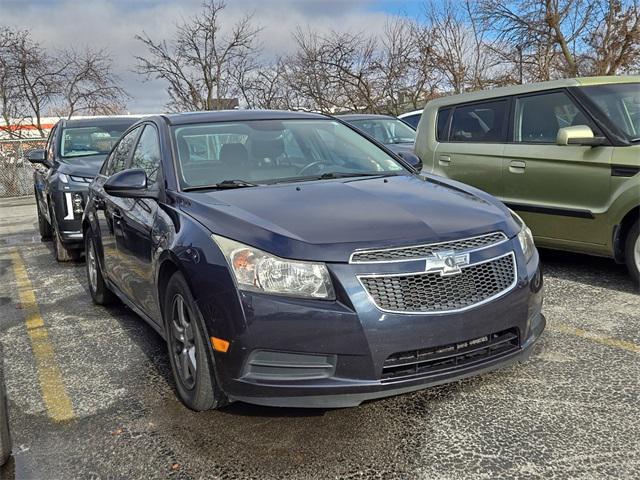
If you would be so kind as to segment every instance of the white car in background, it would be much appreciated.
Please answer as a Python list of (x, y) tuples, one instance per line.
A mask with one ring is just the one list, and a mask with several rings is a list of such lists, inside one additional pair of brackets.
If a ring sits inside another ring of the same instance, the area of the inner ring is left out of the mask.
[(398, 118), (411, 126), (415, 129), (417, 129), (418, 124), (420, 120), (423, 110), (422, 109), (416, 110), (399, 115)]

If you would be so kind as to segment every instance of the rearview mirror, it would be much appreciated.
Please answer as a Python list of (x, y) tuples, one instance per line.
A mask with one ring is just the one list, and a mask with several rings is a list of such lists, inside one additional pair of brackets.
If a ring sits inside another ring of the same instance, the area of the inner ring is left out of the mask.
[(596, 137), (590, 127), (586, 125), (575, 125), (577, 126), (572, 126), (560, 128), (557, 135), (556, 144), (564, 146), (569, 145), (598, 146), (608, 144), (606, 137)]
[(413, 152), (403, 151), (396, 154), (401, 157), (407, 163), (418, 173), (422, 170), (423, 166), (422, 160)]
[(115, 197), (138, 198), (157, 198), (157, 192), (153, 190), (148, 189), (146, 172), (142, 169), (127, 169), (114, 174), (105, 181), (104, 185), (104, 189), (107, 194)]
[(51, 165), (47, 160), (46, 150), (42, 149), (32, 149), (25, 152), (25, 157), (30, 163), (35, 164), (43, 164), (47, 166)]

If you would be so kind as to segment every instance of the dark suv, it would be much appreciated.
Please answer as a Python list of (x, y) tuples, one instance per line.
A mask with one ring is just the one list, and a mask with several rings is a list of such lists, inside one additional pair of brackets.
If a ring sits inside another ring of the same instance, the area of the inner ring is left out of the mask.
[(101, 117), (81, 119), (60, 120), (51, 131), (47, 141), (46, 149), (37, 149), (27, 152), (26, 157), (31, 163), (41, 165), (45, 168), (36, 168), (34, 175), (34, 188), (37, 204), (39, 231), (43, 240), (53, 239), (55, 255), (58, 261), (67, 261), (79, 255), (84, 245), (82, 241), (81, 220), (88, 186), (99, 170), (106, 156), (125, 130), (140, 118), (127, 116), (125, 117)]

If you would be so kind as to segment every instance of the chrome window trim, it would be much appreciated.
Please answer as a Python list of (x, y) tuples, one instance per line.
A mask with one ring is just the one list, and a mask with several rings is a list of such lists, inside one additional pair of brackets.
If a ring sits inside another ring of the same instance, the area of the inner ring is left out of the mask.
[(430, 255), (420, 257), (384, 260), (362, 261), (353, 261), (354, 255), (393, 251), (436, 246), (441, 245), (472, 240), (497, 234), (503, 235), (503, 240), (485, 246), (460, 250), (453, 249), (456, 253), (475, 252), (501, 245), (509, 241), (507, 235), (500, 231), (496, 231), (485, 234), (453, 240), (433, 243), (405, 246), (406, 247), (393, 247), (378, 249), (364, 249), (356, 250), (349, 256), (349, 264), (371, 264), (394, 263), (408, 262), (426, 260)]
[(434, 311), (404, 311), (390, 310), (382, 308), (378, 305), (362, 281), (363, 278), (378, 278), (395, 277), (425, 275), (429, 272), (392, 273), (390, 274), (368, 274), (356, 275), (359, 283), (371, 303), (380, 311), (386, 313), (408, 315), (438, 315), (463, 312), (481, 306), (507, 294), (513, 290), (518, 282), (518, 274), (516, 258), (514, 250), (510, 252), (461, 267), (461, 270), (500, 259), (507, 256), (511, 256), (513, 265), (514, 277), (513, 282), (505, 289), (498, 293), (479, 302), (457, 309)]

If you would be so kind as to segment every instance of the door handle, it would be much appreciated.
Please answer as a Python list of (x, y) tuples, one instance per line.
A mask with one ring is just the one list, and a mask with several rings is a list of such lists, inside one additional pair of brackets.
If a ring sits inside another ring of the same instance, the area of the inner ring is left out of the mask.
[(510, 162), (509, 169), (510, 173), (524, 173), (526, 168), (526, 162), (524, 161), (515, 161), (515, 160)]
[(439, 158), (439, 165), (444, 166), (449, 166), (451, 162), (451, 160), (450, 156), (446, 155), (440, 155)]

